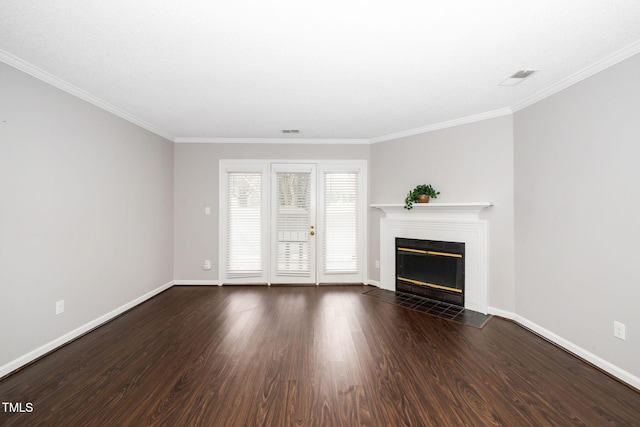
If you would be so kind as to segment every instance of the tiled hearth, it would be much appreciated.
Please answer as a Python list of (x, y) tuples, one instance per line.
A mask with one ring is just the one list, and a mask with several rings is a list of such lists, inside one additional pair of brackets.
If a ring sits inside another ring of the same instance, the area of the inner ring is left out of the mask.
[(492, 316), (473, 311), (465, 308), (442, 302), (433, 300), (415, 295), (401, 292), (397, 292), (381, 289), (375, 289), (362, 293), (364, 295), (378, 299), (382, 301), (398, 305), (428, 314), (479, 328), (483, 327)]

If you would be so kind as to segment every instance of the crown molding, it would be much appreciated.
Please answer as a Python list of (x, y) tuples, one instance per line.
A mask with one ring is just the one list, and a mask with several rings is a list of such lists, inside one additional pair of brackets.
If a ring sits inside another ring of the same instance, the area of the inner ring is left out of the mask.
[(241, 144), (301, 144), (305, 145), (316, 144), (354, 144), (359, 145), (370, 144), (370, 140), (366, 139), (325, 139), (303, 138), (230, 138), (208, 137), (176, 137), (174, 140), (175, 143), (197, 143), (220, 144), (224, 143)]
[(8, 65), (13, 67), (68, 93), (132, 123), (151, 132), (168, 140), (173, 142), (175, 137), (169, 133), (148, 123), (141, 119), (67, 82), (12, 54), (0, 49), (0, 60)]
[(370, 139), (372, 144), (388, 141), (410, 136), (426, 133), (433, 131), (457, 126), (512, 114), (513, 112), (511, 108), (504, 108), (469, 116), (421, 127), (399, 132), (378, 137)]
[(133, 115), (11, 54), (0, 48), (0, 61), (5, 63), (51, 85), (162, 137), (176, 143), (203, 143), (218, 144), (222, 143), (243, 144), (352, 144), (360, 145), (373, 144), (421, 134), (512, 114), (536, 103), (604, 70), (635, 55), (640, 53), (640, 40), (618, 51), (527, 98), (509, 107), (402, 131), (369, 139), (293, 138), (231, 138), (209, 137), (176, 137), (162, 129), (156, 127)]
[(552, 85), (530, 97), (512, 106), (511, 109), (514, 113), (534, 104), (567, 88), (610, 67), (619, 63), (639, 53), (640, 53), (640, 40), (626, 47), (619, 50), (597, 62), (588, 66), (564, 79)]

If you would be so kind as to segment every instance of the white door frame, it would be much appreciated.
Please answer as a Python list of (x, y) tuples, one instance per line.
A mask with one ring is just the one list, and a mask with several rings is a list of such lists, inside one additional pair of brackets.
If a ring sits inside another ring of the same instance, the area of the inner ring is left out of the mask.
[[(341, 169), (348, 170), (357, 170), (360, 176), (359, 184), (360, 204), (359, 208), (358, 254), (360, 262), (358, 274), (342, 275), (327, 275), (322, 272), (320, 260), (316, 260), (317, 269), (315, 283), (365, 283), (368, 272), (368, 160), (328, 160), (306, 159), (252, 159), (248, 160), (232, 159), (220, 159), (219, 164), (219, 246), (218, 258), (219, 262), (219, 280), (220, 284), (261, 283), (270, 285), (271, 255), (271, 246), (270, 237), (271, 193), (269, 173), (272, 164), (317, 164), (318, 191), (321, 190), (321, 171)], [(264, 202), (268, 213), (263, 220), (263, 241), (270, 242), (262, 247), (264, 261), (263, 265), (268, 266), (263, 276), (259, 278), (236, 279), (227, 277), (226, 270), (226, 235), (227, 231), (226, 188), (227, 172), (245, 170), (266, 169), (266, 188), (263, 188), (263, 194), (268, 199)], [(317, 219), (318, 223), (316, 229), (321, 232), (322, 220), (320, 214)]]
[[(315, 163), (271, 163), (270, 196), (271, 205), (270, 220), (270, 238), (269, 242), (271, 259), (269, 277), (269, 283), (286, 284), (317, 284), (317, 239), (316, 235), (317, 213), (317, 200), (319, 196), (317, 192), (317, 168)], [(309, 185), (309, 208), (308, 212), (309, 224), (304, 230), (299, 230), (294, 233), (301, 236), (294, 236), (293, 239), (306, 239), (308, 251), (307, 256), (309, 267), (308, 274), (297, 274), (293, 271), (286, 273), (278, 274), (277, 246), (280, 242), (277, 227), (278, 204), (277, 199), (277, 173), (309, 173), (310, 178)]]

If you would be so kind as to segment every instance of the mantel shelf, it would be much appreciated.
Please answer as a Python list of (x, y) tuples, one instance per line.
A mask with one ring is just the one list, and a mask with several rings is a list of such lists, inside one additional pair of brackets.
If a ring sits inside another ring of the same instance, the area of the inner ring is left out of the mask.
[(491, 202), (475, 202), (453, 203), (413, 203), (413, 209), (409, 210), (404, 209), (404, 204), (400, 203), (396, 204), (372, 204), (369, 206), (382, 210), (388, 214), (397, 214), (401, 213), (410, 214), (413, 212), (441, 212), (445, 211), (462, 213), (465, 212), (479, 212), (493, 205)]

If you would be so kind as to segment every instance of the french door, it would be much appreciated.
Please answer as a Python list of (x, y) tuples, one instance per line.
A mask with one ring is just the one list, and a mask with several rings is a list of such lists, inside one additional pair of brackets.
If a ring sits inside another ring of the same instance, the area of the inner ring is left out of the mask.
[(271, 283), (316, 283), (316, 277), (316, 191), (316, 164), (273, 164), (271, 171), (271, 242), (272, 246), (271, 259)]
[(366, 269), (365, 249), (366, 231), (366, 163), (362, 161), (275, 162), (271, 161), (222, 161), (220, 163), (220, 278), (223, 283), (267, 283), (271, 284), (363, 282)]

